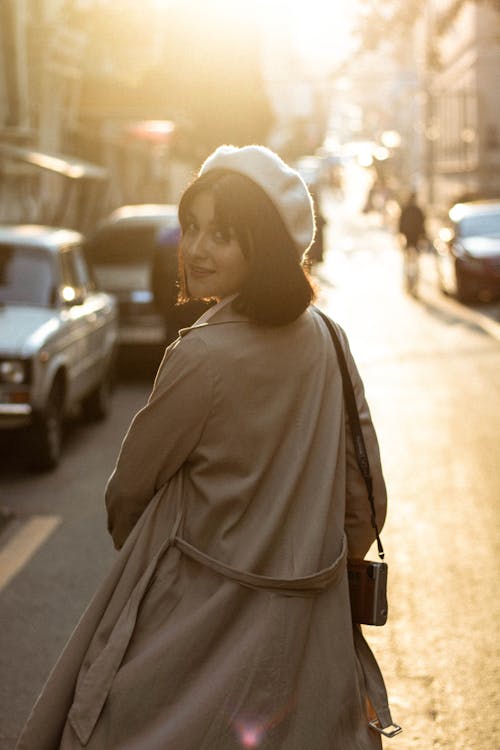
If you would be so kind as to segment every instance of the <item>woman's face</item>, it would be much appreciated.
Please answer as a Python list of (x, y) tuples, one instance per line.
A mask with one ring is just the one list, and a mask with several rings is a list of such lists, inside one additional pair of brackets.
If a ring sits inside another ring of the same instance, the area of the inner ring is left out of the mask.
[(195, 195), (188, 209), (181, 245), (186, 284), (189, 296), (196, 298), (215, 298), (220, 300), (238, 292), (246, 277), (248, 270), (248, 262), (244, 255), (233, 229), (219, 226), (215, 217), (215, 201), (211, 191), (207, 190)]

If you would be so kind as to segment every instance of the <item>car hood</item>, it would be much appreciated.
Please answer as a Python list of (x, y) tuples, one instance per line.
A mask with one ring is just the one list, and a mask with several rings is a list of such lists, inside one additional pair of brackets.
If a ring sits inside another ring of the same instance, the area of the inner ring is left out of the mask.
[(59, 326), (59, 321), (53, 310), (34, 307), (14, 306), (0, 307), (0, 352), (12, 356), (27, 356), (44, 344), (46, 340)]
[(460, 243), (467, 253), (478, 258), (490, 258), (500, 256), (500, 237), (470, 236), (472, 237), (460, 238)]

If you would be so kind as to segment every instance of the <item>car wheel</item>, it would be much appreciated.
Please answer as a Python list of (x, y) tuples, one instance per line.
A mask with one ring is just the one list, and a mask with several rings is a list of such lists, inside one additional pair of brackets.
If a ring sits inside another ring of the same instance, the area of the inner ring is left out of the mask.
[(99, 421), (104, 419), (109, 415), (111, 408), (111, 399), (113, 388), (113, 368), (109, 366), (105, 375), (95, 389), (82, 400), (82, 411), (84, 418), (90, 421)]
[(31, 429), (31, 448), (30, 463), (33, 468), (39, 470), (50, 470), (56, 467), (60, 459), (62, 447), (63, 427), (62, 400), (62, 387), (56, 383), (51, 390), (46, 407), (43, 413), (37, 415), (36, 420)]

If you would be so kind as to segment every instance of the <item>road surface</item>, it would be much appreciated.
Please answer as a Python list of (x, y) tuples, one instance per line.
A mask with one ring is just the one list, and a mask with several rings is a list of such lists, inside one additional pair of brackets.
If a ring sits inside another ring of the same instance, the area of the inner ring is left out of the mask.
[[(491, 750), (500, 747), (498, 724), (500, 708), (497, 692), (499, 598), (494, 589), (498, 578), (500, 494), (500, 330), (497, 307), (468, 309), (437, 294), (431, 260), (424, 259), (424, 273), (418, 298), (407, 297), (402, 290), (399, 253), (391, 236), (374, 215), (358, 215), (354, 199), (341, 204), (327, 200), (327, 251), (324, 263), (314, 270), (321, 306), (345, 327), (360, 369), (379, 436), (390, 501), (388, 521), (382, 534), (389, 564), (390, 617), (386, 628), (366, 630), (383, 669), (392, 703), (394, 719), (404, 726), (404, 733), (384, 745), (399, 750)], [(98, 583), (103, 579), (115, 555), (105, 529), (103, 489), (130, 418), (147, 398), (154, 372), (151, 368), (122, 378), (115, 395), (113, 417), (101, 425), (70, 424), (62, 463), (54, 473), (37, 476), (26, 472), (14, 441), (2, 439), (0, 454), (0, 508), (12, 517), (0, 536), (0, 605), (1, 609), (0, 682), (0, 750), (10, 750), (43, 681)]]

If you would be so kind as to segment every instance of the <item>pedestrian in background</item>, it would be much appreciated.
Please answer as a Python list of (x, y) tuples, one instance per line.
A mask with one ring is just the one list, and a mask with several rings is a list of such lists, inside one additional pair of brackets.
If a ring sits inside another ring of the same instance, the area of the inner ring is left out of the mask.
[(403, 248), (403, 275), (405, 288), (408, 292), (413, 293), (417, 291), (419, 275), (419, 260), (420, 242), (426, 237), (425, 224), (425, 215), (422, 209), (418, 204), (416, 195), (413, 191), (406, 202), (402, 207), (399, 221), (398, 230), (402, 238)]
[[(167, 348), (147, 404), (133, 419), (106, 489), (109, 530), (119, 553), (111, 573), (94, 598), (53, 671), (18, 744), (19, 750), (71, 750), (83, 747), (93, 750), (224, 750), (255, 747), (288, 750), (380, 750), (380, 736), (367, 723), (379, 705), (384, 683), (377, 669), (363, 673), (373, 656), (351, 618), (345, 556), (364, 558), (374, 538), (365, 486), (345, 419), (341, 372), (327, 327), (311, 303), (315, 294), (301, 263), (315, 233), (311, 196), (301, 177), (270, 150), (260, 146), (220, 147), (208, 158), (180, 201), (179, 213), (182, 230), (180, 257), (184, 298), (215, 299), (217, 303)], [(386, 494), (377, 442), (361, 381), (343, 331), (336, 325), (348, 363), (373, 476), (377, 519), (382, 526), (386, 509)]]

